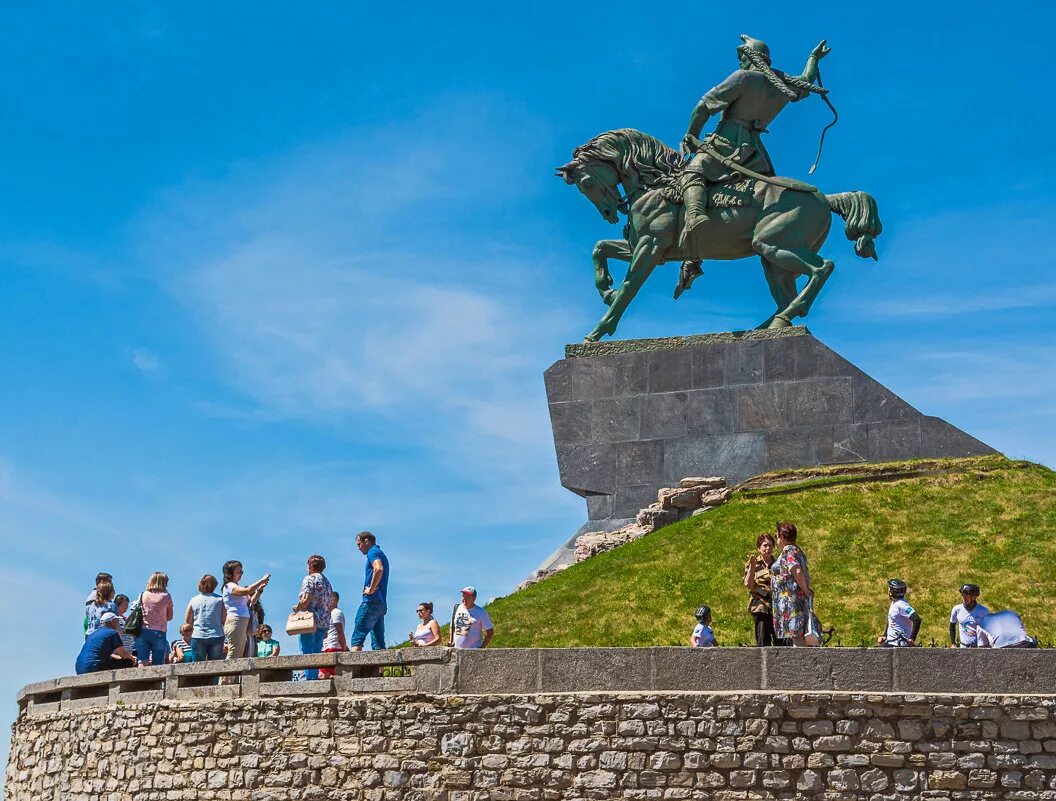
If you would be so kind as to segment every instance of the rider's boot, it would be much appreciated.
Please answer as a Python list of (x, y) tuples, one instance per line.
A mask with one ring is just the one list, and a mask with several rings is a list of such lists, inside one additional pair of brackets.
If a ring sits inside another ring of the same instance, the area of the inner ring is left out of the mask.
[(683, 292), (691, 288), (692, 283), (703, 273), (700, 260), (688, 260), (681, 263), (679, 280), (674, 291), (674, 299), (678, 299)]
[(683, 192), (683, 200), (685, 208), (684, 224), (679, 243), (679, 248), (684, 251), (688, 246), (693, 231), (698, 225), (707, 220), (707, 193), (705, 185), (695, 184), (685, 188)]

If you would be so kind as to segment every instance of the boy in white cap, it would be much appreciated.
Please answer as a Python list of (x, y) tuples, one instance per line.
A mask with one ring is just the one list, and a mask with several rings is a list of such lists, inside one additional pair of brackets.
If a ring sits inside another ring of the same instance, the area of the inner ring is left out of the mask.
[(486, 648), (494, 636), (494, 628), (490, 617), (485, 609), (476, 605), (477, 590), (472, 586), (467, 586), (461, 589), (462, 601), (456, 609), (453, 617), (451, 630), (452, 636), (451, 644), (456, 648), (467, 649)]

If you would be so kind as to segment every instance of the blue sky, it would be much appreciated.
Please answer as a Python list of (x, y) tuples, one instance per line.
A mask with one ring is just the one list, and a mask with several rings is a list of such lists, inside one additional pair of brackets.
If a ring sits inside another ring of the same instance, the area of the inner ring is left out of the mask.
[[(373, 529), (393, 562), (389, 629), (402, 636), (420, 599), (448, 607), (462, 584), (475, 583), (485, 598), (506, 593), (586, 518), (582, 501), (559, 486), (540, 374), (605, 310), (593, 289), (589, 253), (595, 240), (616, 235), (581, 195), (551, 175), (577, 145), (607, 128), (638, 127), (677, 146), (698, 96), (732, 71), (740, 32), (767, 40), (778, 67), (796, 73), (820, 37), (834, 48), (821, 70), (841, 115), (815, 178), (824, 191), (867, 190), (877, 197), (885, 226), (878, 263), (859, 260), (836, 230), (823, 250), (838, 266), (808, 320), (814, 334), (927, 413), (943, 417), (1010, 455), (1056, 465), (1053, 217), (1056, 209), (1049, 57), (1030, 32), (1053, 29), (1053, 5), (1024, 2), (1012, 16), (981, 5), (852, 7), (828, 3), (756, 17), (688, 3), (642, 12), (642, 4), (565, 5), (418, 4), (387, 11), (364, 4), (115, 4), (4, 6), (0, 28), (0, 106), (7, 111), (0, 133), (0, 376), (0, 571), (12, 614), (0, 624), (11, 662), (0, 683), (4, 720), (14, 717), (14, 690), (26, 681), (71, 672), (80, 637), (81, 602), (99, 568), (114, 572), (120, 592), (138, 593), (151, 570), (166, 570), (181, 608), (201, 574), (239, 557), (250, 575), (275, 574), (263, 601), (274, 622), (285, 616), (309, 552), (325, 554), (333, 584), (353, 596), (363, 568), (353, 533)], [(675, 266), (659, 269), (620, 325), (622, 338), (750, 328), (773, 311), (757, 261), (708, 264), (691, 292), (672, 303)], [(779, 172), (804, 178), (829, 111), (816, 99), (788, 108), (772, 127), (768, 143)]]

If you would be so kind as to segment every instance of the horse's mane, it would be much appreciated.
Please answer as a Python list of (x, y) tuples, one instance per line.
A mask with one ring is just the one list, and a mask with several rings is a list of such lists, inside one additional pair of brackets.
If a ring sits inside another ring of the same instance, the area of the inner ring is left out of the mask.
[(575, 161), (599, 160), (608, 162), (625, 172), (636, 171), (640, 177), (645, 190), (670, 185), (672, 178), (681, 170), (682, 162), (680, 154), (656, 138), (635, 129), (625, 128), (602, 133), (574, 150), (573, 157)]

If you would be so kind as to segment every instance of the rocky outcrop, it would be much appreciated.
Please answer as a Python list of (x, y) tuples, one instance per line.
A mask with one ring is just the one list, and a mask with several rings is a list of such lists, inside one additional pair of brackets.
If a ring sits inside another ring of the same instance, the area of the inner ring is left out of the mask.
[(647, 535), (663, 527), (692, 515), (707, 511), (726, 502), (733, 490), (726, 487), (726, 479), (719, 477), (691, 477), (680, 480), (678, 487), (659, 489), (656, 502), (640, 510), (633, 523), (611, 532), (591, 532), (581, 536), (576, 545), (576, 561), (580, 562), (598, 554)]
[[(657, 494), (657, 501), (639, 510), (633, 522), (614, 531), (593, 531), (581, 535), (575, 542), (575, 563), (581, 562), (594, 556), (650, 534), (663, 527), (714, 508), (726, 502), (732, 493), (723, 477), (688, 477), (680, 480), (677, 487), (661, 488)], [(518, 591), (566, 569), (570, 565), (562, 565), (549, 570), (538, 571), (519, 585)]]

